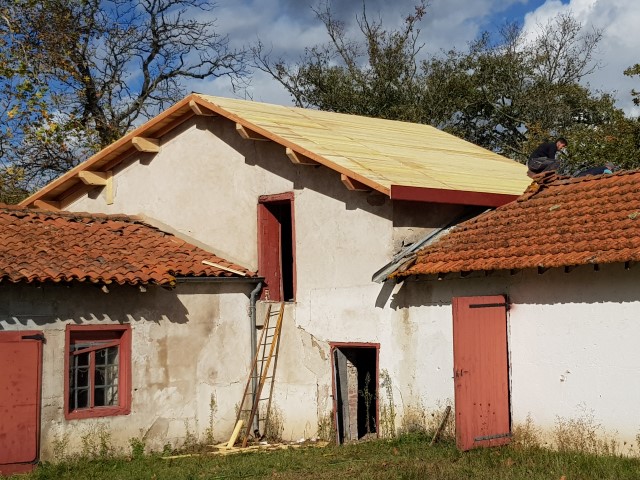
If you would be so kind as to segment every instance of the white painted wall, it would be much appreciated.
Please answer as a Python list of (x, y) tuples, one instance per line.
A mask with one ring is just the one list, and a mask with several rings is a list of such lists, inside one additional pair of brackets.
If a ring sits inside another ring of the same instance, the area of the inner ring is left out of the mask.
[[(217, 408), (213, 413), (213, 432), (216, 439), (223, 440), (235, 421), (235, 405), (241, 397), (244, 385), (239, 379), (244, 378), (249, 367), (249, 355), (245, 353), (249, 339), (250, 325), (247, 312), (250, 284), (221, 285), (217, 284), (182, 284), (172, 291), (150, 286), (144, 294), (132, 286), (110, 286), (108, 295), (95, 286), (76, 285), (69, 287), (58, 285), (6, 285), (0, 288), (0, 330), (43, 330), (46, 340), (43, 349), (41, 443), (41, 460), (52, 460), (55, 444), (67, 436), (69, 442), (64, 451), (68, 454), (81, 452), (83, 448), (82, 436), (94, 431), (92, 438), (97, 441), (97, 430), (102, 427), (110, 436), (112, 445), (129, 453), (129, 438), (143, 438), (148, 448), (161, 450), (166, 443), (179, 447), (183, 444), (187, 429), (202, 441), (210, 424), (210, 395), (216, 396)], [(64, 381), (65, 325), (130, 324), (132, 329), (132, 402), (130, 414), (96, 419), (64, 420)]]
[[(400, 367), (397, 356), (412, 339), (415, 328), (409, 324), (397, 328), (390, 320), (392, 311), (383, 309), (388, 292), (370, 280), (374, 272), (389, 261), (406, 238), (413, 240), (427, 230), (440, 226), (461, 213), (461, 207), (437, 207), (407, 202), (393, 203), (378, 193), (348, 191), (340, 180), (340, 174), (323, 167), (293, 165), (286, 156), (284, 148), (274, 143), (242, 140), (233, 123), (219, 118), (200, 118), (188, 122), (162, 139), (162, 151), (156, 155), (141, 154), (114, 172), (115, 203), (107, 206), (99, 189), (75, 201), (68, 209), (94, 212), (140, 214), (151, 217), (204, 244), (223, 257), (253, 269), (257, 269), (257, 206), (259, 196), (294, 191), (297, 289), (296, 302), (287, 306), (275, 402), (283, 417), (286, 439), (308, 438), (316, 434), (318, 419), (326, 416), (333, 406), (329, 342), (368, 342), (384, 344), (380, 352), (381, 369), (402, 370), (401, 377), (410, 383), (411, 375)], [(248, 352), (248, 342), (240, 348)]]
[[(514, 424), (524, 424), (529, 416), (534, 425), (542, 429), (548, 441), (553, 441), (553, 431), (559, 424), (559, 420), (580, 420), (594, 425), (601, 438), (616, 438), (623, 451), (635, 445), (640, 423), (635, 411), (640, 400), (640, 390), (634, 381), (636, 372), (640, 370), (640, 351), (637, 346), (640, 335), (640, 295), (637, 288), (640, 270), (625, 271), (622, 265), (603, 266), (599, 272), (585, 266), (566, 274), (561, 270), (551, 270), (541, 275), (529, 270), (512, 276), (507, 273), (486, 277), (406, 282), (400, 292), (401, 302), (409, 308), (411, 324), (429, 323), (433, 328), (419, 339), (424, 357), (421, 364), (415, 363), (416, 381), (426, 402), (432, 404), (439, 398), (453, 397), (452, 367), (453, 363), (451, 297), (504, 294), (509, 296), (508, 327), (512, 416)], [(403, 315), (399, 310), (392, 322), (398, 322)]]

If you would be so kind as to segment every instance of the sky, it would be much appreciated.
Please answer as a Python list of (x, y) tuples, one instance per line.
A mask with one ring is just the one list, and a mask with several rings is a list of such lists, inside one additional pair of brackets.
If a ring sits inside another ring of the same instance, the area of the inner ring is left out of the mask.
[[(596, 56), (601, 66), (584, 80), (593, 89), (613, 94), (627, 114), (637, 116), (640, 110), (633, 105), (630, 92), (633, 87), (640, 91), (640, 78), (630, 78), (623, 75), (624, 69), (640, 61), (640, 0), (430, 0), (426, 14), (420, 24), (421, 31), (420, 38), (424, 44), (423, 53), (428, 54), (454, 48), (463, 49), (484, 31), (494, 31), (507, 22), (518, 21), (529, 34), (560, 13), (570, 13), (587, 28), (603, 29), (604, 34)], [(220, 31), (228, 34), (232, 44), (239, 46), (254, 43), (259, 40), (272, 50), (272, 55), (294, 61), (300, 58), (305, 48), (329, 41), (324, 26), (316, 19), (312, 7), (319, 5), (316, 0), (218, 0), (215, 14)], [(258, 101), (287, 105), (293, 104), (291, 98), (281, 86), (261, 72), (256, 72), (246, 92), (233, 92), (225, 79), (220, 79), (193, 85), (194, 90), (214, 95), (248, 98)], [(368, 16), (382, 19), (384, 27), (390, 28), (399, 27), (407, 14), (412, 12), (417, 0), (364, 0)], [(355, 16), (362, 12), (363, 0), (332, 0), (332, 12), (351, 29), (356, 29)]]

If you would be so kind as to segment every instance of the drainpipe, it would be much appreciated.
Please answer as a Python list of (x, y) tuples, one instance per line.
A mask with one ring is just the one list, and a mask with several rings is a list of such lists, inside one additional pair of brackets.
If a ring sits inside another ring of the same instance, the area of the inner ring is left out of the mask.
[[(252, 365), (257, 351), (257, 343), (256, 308), (257, 298), (263, 286), (263, 282), (259, 280), (254, 290), (251, 291), (250, 296), (250, 330), (251, 328), (250, 337), (251, 341), (250, 356), (250, 366)], [(252, 378), (252, 404), (254, 404), (258, 385), (258, 380), (255, 374)], [(252, 430), (258, 429), (258, 419), (256, 415), (254, 418), (254, 423)]]

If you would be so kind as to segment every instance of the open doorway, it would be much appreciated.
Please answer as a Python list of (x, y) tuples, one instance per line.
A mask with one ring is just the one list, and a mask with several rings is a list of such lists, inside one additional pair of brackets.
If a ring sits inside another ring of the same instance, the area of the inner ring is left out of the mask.
[(332, 343), (332, 361), (334, 380), (334, 407), (337, 442), (341, 444), (361, 439), (370, 436), (378, 436), (378, 354), (379, 344), (362, 344)]

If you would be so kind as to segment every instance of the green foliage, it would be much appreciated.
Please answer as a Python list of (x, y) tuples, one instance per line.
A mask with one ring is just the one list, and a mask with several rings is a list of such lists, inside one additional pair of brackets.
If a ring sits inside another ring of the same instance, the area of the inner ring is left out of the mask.
[[(624, 70), (624, 75), (632, 77), (636, 76), (640, 76), (640, 64), (636, 64)], [(631, 94), (633, 98), (634, 105), (640, 105), (640, 92), (632, 88)]]
[(216, 32), (214, 19), (206, 19), (214, 5), (205, 0), (43, 0), (0, 0), (0, 166), (22, 168), (21, 189), (27, 190), (37, 187), (70, 168), (123, 135), (138, 122), (156, 114), (183, 96), (185, 80), (226, 76), (234, 83), (246, 77), (245, 52), (229, 49), (227, 37)]
[(133, 437), (129, 439), (129, 444), (131, 448), (131, 457), (135, 459), (140, 458), (144, 455), (146, 445), (144, 439)]

